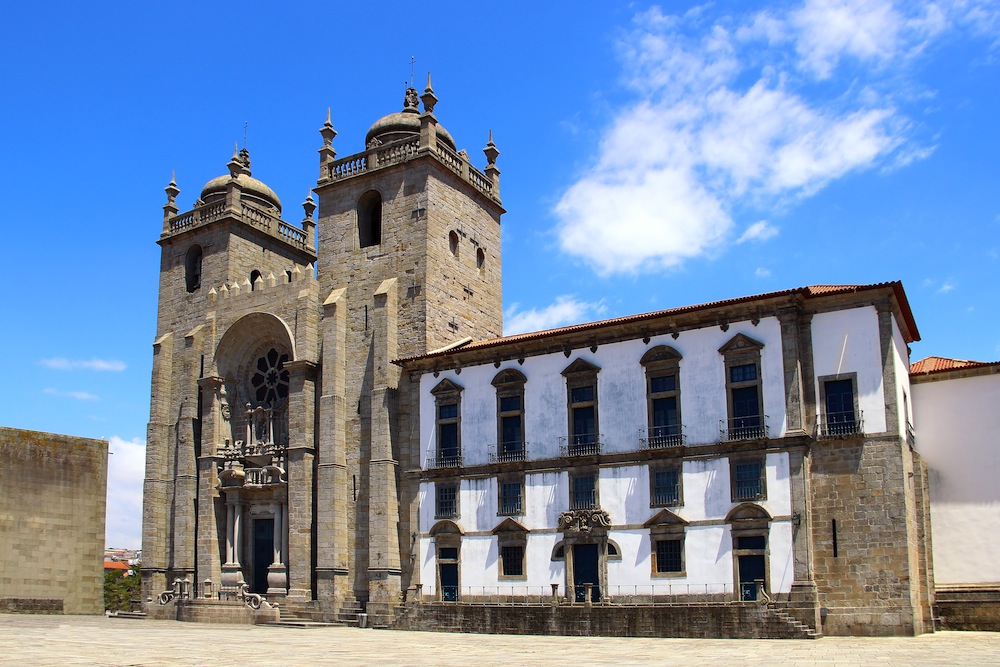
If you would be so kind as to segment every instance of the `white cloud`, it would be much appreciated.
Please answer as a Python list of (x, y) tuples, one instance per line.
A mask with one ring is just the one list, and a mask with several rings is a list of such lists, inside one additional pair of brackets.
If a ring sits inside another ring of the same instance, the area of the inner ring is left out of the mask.
[(64, 370), (68, 371), (77, 370), (107, 371), (116, 372), (120, 372), (126, 370), (126, 365), (123, 361), (113, 360), (92, 359), (88, 360), (72, 360), (64, 358), (47, 358), (40, 361), (41, 365), (54, 370)]
[[(584, 260), (601, 274), (663, 270), (719, 249), (734, 231), (733, 211), (754, 207), (765, 210), (811, 196), (838, 177), (881, 165), (898, 168), (929, 156), (934, 149), (912, 140), (913, 123), (895, 101), (901, 75), (898, 63), (920, 52), (926, 42), (954, 25), (958, 10), (919, 3), (894, 4), (889, 0), (806, 0), (790, 11), (712, 17), (708, 6), (681, 16), (666, 15), (658, 6), (635, 16), (633, 29), (620, 40), (625, 82), (637, 97), (612, 116), (590, 166), (564, 192), (554, 208), (561, 250)], [(753, 225), (739, 240), (766, 239), (774, 227)], [(846, 76), (832, 77), (849, 65)]]
[(763, 267), (758, 267), (755, 271), (754, 275), (758, 278), (765, 278), (770, 277), (772, 273), (771, 270)]
[(749, 241), (764, 241), (774, 237), (779, 233), (777, 228), (771, 225), (764, 219), (753, 224), (737, 239), (737, 243), (743, 243)]
[(591, 303), (580, 301), (568, 295), (564, 295), (556, 298), (555, 302), (541, 309), (520, 310), (520, 303), (513, 303), (505, 312), (504, 335), (511, 335), (548, 329), (582, 322), (592, 319), (593, 315), (602, 313), (605, 309), (602, 302)]
[(945, 280), (943, 284), (936, 290), (936, 293), (941, 294), (945, 294), (954, 290), (956, 285), (950, 280)]
[(66, 397), (78, 400), (99, 400), (99, 396), (85, 391), (63, 391), (50, 387), (43, 389), (44, 394), (60, 397)]
[(106, 547), (139, 548), (141, 544), (143, 482), (145, 467), (145, 443), (139, 439), (127, 440), (114, 436), (109, 439), (109, 451), (106, 528)]

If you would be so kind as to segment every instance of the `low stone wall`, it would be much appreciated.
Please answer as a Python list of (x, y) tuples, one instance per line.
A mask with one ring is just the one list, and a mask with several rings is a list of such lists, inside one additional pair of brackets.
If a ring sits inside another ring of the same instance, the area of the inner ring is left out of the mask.
[(280, 617), (279, 609), (264, 607), (258, 610), (254, 610), (241, 603), (227, 601), (201, 599), (197, 600), (172, 601), (164, 605), (159, 605), (154, 602), (147, 605), (147, 618), (155, 620), (174, 620), (188, 622), (227, 624), (261, 624), (278, 621)]
[(0, 613), (43, 614), (63, 614), (64, 610), (63, 599), (39, 598), (24, 598), (0, 597)]
[(806, 638), (807, 634), (765, 607), (753, 604), (662, 606), (599, 606), (588, 607), (581, 605), (539, 606), (497, 606), (441, 603), (425, 603), (404, 608), (391, 625), (390, 629), (497, 634), (637, 637), (711, 638)]
[(936, 589), (936, 615), (941, 630), (987, 631), (1000, 632), (1000, 585), (989, 585), (991, 586), (940, 587)]

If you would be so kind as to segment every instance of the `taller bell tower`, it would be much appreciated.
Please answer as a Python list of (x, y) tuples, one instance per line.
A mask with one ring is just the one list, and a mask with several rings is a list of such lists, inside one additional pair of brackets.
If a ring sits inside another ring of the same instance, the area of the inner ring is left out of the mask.
[(493, 338), (502, 334), (500, 219), (498, 152), (491, 135), (485, 149), (486, 167), (480, 172), (433, 114), (437, 100), (429, 78), (423, 94), (407, 88), (402, 110), (379, 119), (368, 130), (363, 151), (338, 159), (333, 143), (336, 134), (329, 116), (321, 129), (320, 170), (316, 191), (319, 207), (318, 280), (323, 321), (321, 413), (317, 477), (317, 597), (334, 605), (353, 597), (367, 600), (370, 619), (389, 614), (412, 577), (411, 538), (415, 492), (406, 482), (405, 470), (413, 468), (418, 448), (417, 413), (408, 378), (402, 378), (394, 360), (418, 355), (467, 340)]

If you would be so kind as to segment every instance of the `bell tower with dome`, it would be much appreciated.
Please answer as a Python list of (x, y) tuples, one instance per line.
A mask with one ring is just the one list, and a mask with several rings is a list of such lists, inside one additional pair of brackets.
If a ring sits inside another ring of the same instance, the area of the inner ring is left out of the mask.
[[(320, 170), (316, 191), (319, 201), (319, 261), (317, 274), (323, 309), (322, 380), (318, 488), (331, 490), (329, 504), (321, 497), (317, 507), (317, 585), (319, 597), (366, 596), (369, 618), (387, 615), (411, 580), (415, 564), (400, 553), (410, 553), (410, 537), (416, 525), (416, 488), (402, 472), (416, 467), (420, 457), (414, 390), (392, 361), (445, 347), (500, 336), (502, 329), (499, 171), (495, 163), (499, 152), (490, 137), (485, 149), (485, 170), (477, 170), (433, 113), (437, 102), (429, 77), (424, 94), (407, 88), (402, 110), (377, 120), (366, 134), (364, 151), (338, 159), (333, 143), (336, 134), (329, 117), (321, 129)], [(363, 494), (355, 496), (338, 495), (338, 490), (351, 491), (354, 478)], [(347, 527), (337, 525), (337, 516), (349, 517)], [(334, 539), (322, 539), (327, 530)]]
[(280, 604), (282, 616), (299, 613), (323, 621), (364, 608), (373, 624), (389, 623), (402, 596), (420, 582), (411, 538), (417, 528), (418, 484), (405, 472), (419, 468), (420, 450), (416, 386), (393, 361), (502, 335), (499, 172), (491, 134), (484, 150), (486, 166), (478, 170), (433, 113), (437, 101), (429, 79), (423, 95), (408, 87), (402, 110), (379, 119), (368, 130), (362, 151), (340, 158), (333, 147), (335, 132), (329, 114), (321, 129), (319, 177), (299, 225), (284, 220), (278, 194), (252, 175), (249, 151), (236, 149), (225, 174), (207, 182), (189, 211), (179, 212), (175, 179), (169, 182), (160, 238), (161, 264), (143, 502), (143, 598), (152, 617), (242, 621), (247, 600)]

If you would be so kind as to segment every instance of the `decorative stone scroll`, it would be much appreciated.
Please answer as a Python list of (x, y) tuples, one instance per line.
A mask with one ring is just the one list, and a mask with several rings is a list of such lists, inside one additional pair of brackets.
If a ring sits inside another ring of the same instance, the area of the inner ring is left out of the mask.
[(611, 526), (611, 520), (610, 516), (606, 510), (596, 509), (578, 509), (561, 512), (559, 519), (559, 525), (561, 530), (565, 532), (581, 532), (585, 533), (589, 532), (594, 528), (606, 528)]

